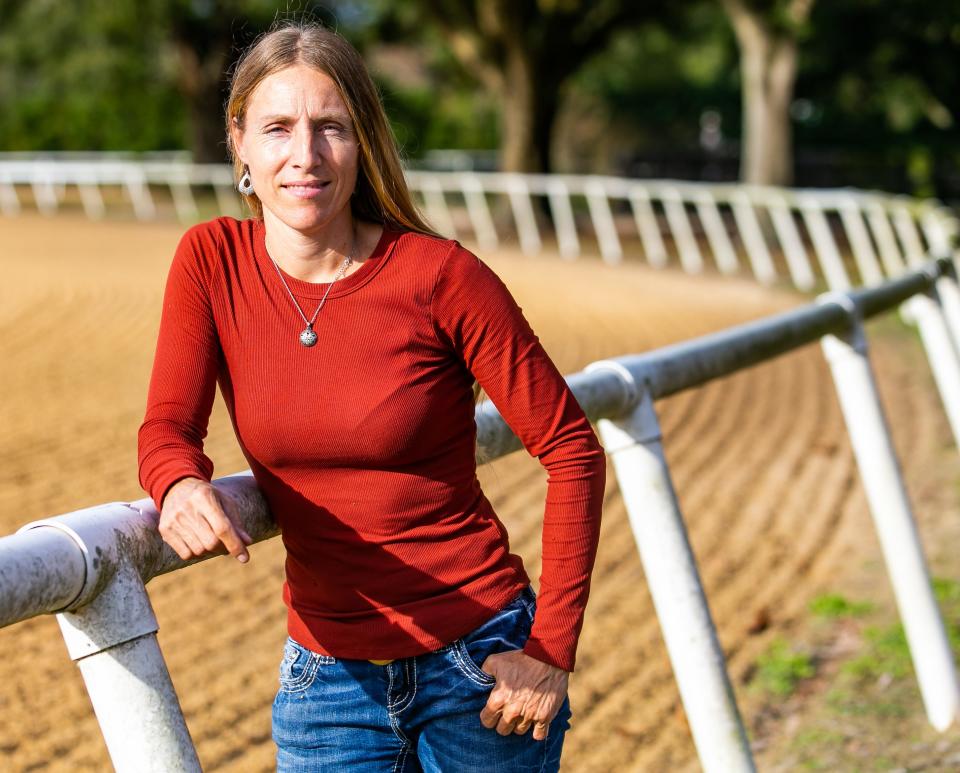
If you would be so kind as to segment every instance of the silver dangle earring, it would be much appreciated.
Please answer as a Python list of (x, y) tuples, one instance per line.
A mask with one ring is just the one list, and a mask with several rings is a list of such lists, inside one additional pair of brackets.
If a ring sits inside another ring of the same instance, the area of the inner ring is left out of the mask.
[(244, 171), (237, 186), (238, 191), (243, 195), (248, 196), (253, 195), (254, 189), (248, 166), (244, 165)]

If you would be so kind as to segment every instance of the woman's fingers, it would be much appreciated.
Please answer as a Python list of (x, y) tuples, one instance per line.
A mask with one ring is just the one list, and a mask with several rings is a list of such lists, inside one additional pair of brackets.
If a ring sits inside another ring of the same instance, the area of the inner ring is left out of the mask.
[(182, 560), (188, 560), (193, 557), (193, 553), (176, 532), (169, 531), (165, 533), (161, 532), (162, 538), (177, 554)]
[(544, 740), (547, 738), (549, 731), (549, 721), (540, 721), (535, 723), (533, 733), (534, 740)]
[(233, 508), (229, 498), (219, 492), (207, 481), (187, 478), (180, 481), (172, 487), (164, 500), (159, 527), (162, 538), (185, 560), (224, 548), (242, 563), (249, 561), (249, 554), (245, 547), (253, 542), (248, 533), (235, 523), (227, 512)]
[(484, 671), (495, 676), (497, 681), (480, 715), (481, 724), (494, 730), (501, 735), (524, 734), (532, 728), (534, 740), (545, 740), (549, 732), (549, 725), (557, 713), (567, 691), (568, 673), (560, 669), (528, 656), (521, 649), (489, 655), (482, 665)]
[(246, 549), (246, 544), (238, 532), (233, 523), (226, 515), (221, 508), (207, 517), (218, 540), (225, 546), (229, 553), (243, 563), (249, 561), (249, 555)]
[(215, 534), (227, 549), (229, 553), (242, 563), (246, 563), (249, 559), (249, 554), (245, 546), (252, 543), (252, 539), (235, 521), (234, 504), (228, 495), (218, 492), (214, 488), (214, 493), (219, 505), (214, 512), (214, 519), (211, 523)]
[(529, 730), (530, 724), (529, 720), (523, 719), (519, 720), (513, 730), (514, 734), (523, 735)]

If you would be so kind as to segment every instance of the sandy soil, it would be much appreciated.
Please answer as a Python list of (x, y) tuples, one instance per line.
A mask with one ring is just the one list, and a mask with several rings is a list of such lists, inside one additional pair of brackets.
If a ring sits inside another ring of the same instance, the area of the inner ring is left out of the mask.
[[(0, 412), (0, 535), (38, 518), (108, 501), (137, 499), (136, 434), (143, 412), (166, 270), (181, 228), (173, 224), (91, 223), (77, 217), (0, 219)], [(818, 349), (813, 347), (659, 403), (665, 446), (713, 611), (738, 692), (756, 656), (801, 615), (809, 599), (880, 555), (828, 373)], [(269, 713), (285, 631), (281, 598), (282, 545), (277, 540), (256, 546), (249, 566), (220, 558), (149, 584), (160, 625), (159, 637), (205, 770), (266, 771), (274, 767)], [(697, 770), (696, 759), (625, 513), (611, 468), (597, 567), (570, 695), (574, 714), (563, 758), (567, 772)], [(617, 268), (587, 260), (534, 259), (507, 252), (486, 258), (508, 283), (561, 371), (574, 372), (594, 359), (643, 350), (788, 308), (805, 300), (790, 292), (761, 289), (747, 280), (687, 277), (627, 263)], [(51, 616), (0, 631), (0, 768), (12, 770), (109, 770), (109, 761), (78, 671), (67, 655), (55, 621)], [(874, 339), (875, 367), (922, 524), (956, 510), (958, 463), (934, 390), (912, 336), (881, 331)], [(533, 577), (539, 576), (540, 525), (546, 477), (536, 461), (519, 452), (482, 468), (481, 480)], [(245, 467), (218, 395), (207, 446), (220, 476)]]

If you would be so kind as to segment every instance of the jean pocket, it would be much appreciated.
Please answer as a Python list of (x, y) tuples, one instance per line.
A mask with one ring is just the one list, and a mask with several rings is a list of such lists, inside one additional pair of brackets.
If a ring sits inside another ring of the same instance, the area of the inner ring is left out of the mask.
[(281, 692), (300, 692), (309, 688), (316, 676), (318, 670), (321, 665), (335, 663), (335, 658), (313, 652), (289, 637), (284, 645), (283, 657), (279, 670), (279, 683)]
[(490, 687), (496, 683), (496, 678), (482, 670), (482, 664), (490, 655), (505, 651), (522, 649), (529, 635), (533, 617), (533, 600), (532, 589), (527, 588), (484, 623), (452, 644), (449, 650), (452, 658), (459, 671), (472, 682), (483, 687)]
[(493, 686), (496, 682), (496, 678), (482, 670), (481, 666), (474, 659), (467, 647), (464, 639), (458, 639), (454, 644), (450, 651), (456, 664), (462, 674), (475, 683), (481, 686)]

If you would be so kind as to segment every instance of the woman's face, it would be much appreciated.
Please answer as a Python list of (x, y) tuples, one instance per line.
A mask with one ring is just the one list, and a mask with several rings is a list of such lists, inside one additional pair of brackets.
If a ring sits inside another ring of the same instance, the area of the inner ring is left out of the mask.
[(259, 83), (248, 102), (243, 131), (234, 126), (234, 146), (241, 161), (248, 165), (255, 192), (263, 205), (265, 222), (275, 219), (304, 234), (317, 234), (339, 219), (350, 217), (349, 201), (356, 184), (359, 159), (358, 143), (348, 111), (332, 79), (325, 74), (299, 63), (272, 74)]

